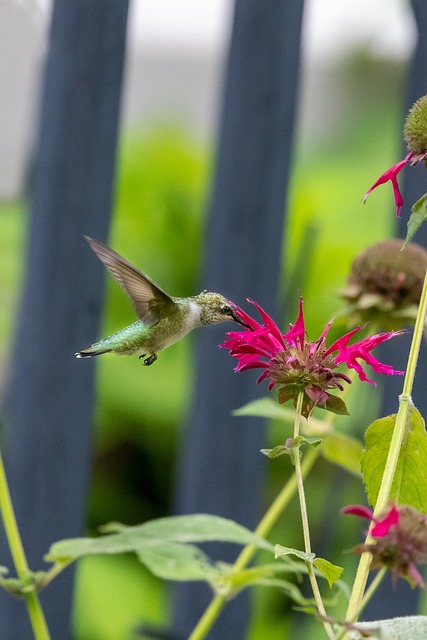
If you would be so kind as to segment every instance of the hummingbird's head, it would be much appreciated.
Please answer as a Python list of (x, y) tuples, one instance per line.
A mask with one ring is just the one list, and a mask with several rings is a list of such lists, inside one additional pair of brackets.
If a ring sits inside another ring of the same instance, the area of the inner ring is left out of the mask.
[(195, 297), (200, 308), (200, 320), (202, 325), (213, 324), (229, 320), (233, 320), (244, 326), (247, 326), (236, 314), (233, 303), (220, 294), (214, 292), (210, 292), (205, 290)]

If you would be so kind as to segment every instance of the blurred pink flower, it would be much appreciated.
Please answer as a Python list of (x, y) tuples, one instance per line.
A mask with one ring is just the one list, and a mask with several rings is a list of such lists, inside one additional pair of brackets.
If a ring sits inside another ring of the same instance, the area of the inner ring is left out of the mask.
[(361, 201), (365, 204), (367, 199), (372, 191), (381, 184), (385, 184), (386, 182), (391, 181), (393, 190), (396, 207), (396, 217), (400, 218), (400, 212), (404, 202), (397, 180), (397, 176), (402, 169), (407, 165), (414, 166), (422, 161), (426, 159), (427, 153), (421, 155), (417, 155), (412, 151), (406, 155), (405, 159), (394, 165), (379, 177), (379, 178), (366, 193)]
[(404, 126), (404, 138), (407, 144), (408, 152), (405, 159), (394, 165), (384, 173), (380, 177), (367, 192), (363, 199), (363, 203), (365, 203), (369, 195), (376, 187), (391, 180), (396, 207), (396, 215), (399, 219), (401, 209), (403, 205), (403, 199), (397, 181), (397, 176), (402, 169), (407, 165), (415, 166), (421, 162), (427, 163), (426, 159), (427, 155), (427, 95), (424, 95), (415, 102), (409, 111)]
[(370, 530), (371, 537), (375, 539), (374, 543), (360, 544), (352, 550), (357, 553), (368, 551), (373, 554), (371, 569), (376, 569), (382, 566), (392, 569), (394, 581), (399, 576), (405, 578), (411, 585), (425, 587), (423, 579), (416, 565), (427, 563), (427, 516), (412, 507), (392, 504), (384, 513), (381, 518), (374, 518), (372, 511), (362, 505), (354, 505), (344, 508), (340, 511), (345, 514), (350, 514), (366, 518), (375, 523)]
[(410, 151), (405, 158), (405, 159), (394, 165), (384, 173), (380, 177), (365, 194), (362, 201), (365, 203), (369, 195), (376, 187), (389, 181), (391, 181), (393, 190), (396, 207), (396, 217), (400, 217), (400, 212), (404, 202), (397, 181), (397, 176), (402, 169), (409, 163), (414, 154)]

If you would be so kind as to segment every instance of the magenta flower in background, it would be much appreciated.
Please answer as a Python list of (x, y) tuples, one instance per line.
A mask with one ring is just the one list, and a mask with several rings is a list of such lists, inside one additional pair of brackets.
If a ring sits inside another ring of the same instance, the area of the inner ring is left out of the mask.
[(378, 179), (365, 194), (362, 201), (365, 203), (370, 193), (380, 185), (390, 180), (394, 195), (394, 200), (396, 204), (396, 217), (400, 219), (400, 211), (403, 205), (403, 199), (397, 181), (397, 176), (407, 164), (413, 166), (422, 162), (427, 166), (427, 95), (420, 98), (413, 104), (408, 113), (403, 130), (403, 136), (405, 139), (408, 152), (405, 159), (395, 164), (378, 178)]
[(341, 509), (342, 514), (354, 515), (368, 519), (376, 523), (371, 529), (370, 533), (373, 538), (387, 536), (391, 527), (399, 523), (399, 513), (395, 505), (393, 503), (390, 508), (383, 518), (379, 520), (374, 518), (372, 510), (362, 505), (352, 505)]
[(419, 159), (415, 162), (411, 162), (415, 153), (411, 152), (406, 155), (405, 159), (394, 165), (383, 174), (379, 178), (366, 193), (362, 200), (365, 205), (367, 199), (370, 194), (376, 187), (389, 181), (391, 181), (393, 190), (396, 207), (396, 217), (400, 218), (400, 212), (403, 205), (404, 204), (397, 180), (397, 176), (402, 169), (408, 164), (415, 164), (420, 161)]
[(262, 319), (262, 325), (237, 306), (234, 311), (247, 326), (244, 331), (228, 332), (226, 340), (219, 347), (229, 349), (230, 355), (239, 361), (234, 371), (239, 372), (256, 368), (263, 369), (258, 382), (269, 379), (269, 390), (277, 387), (279, 404), (292, 399), (295, 405), (300, 392), (304, 392), (302, 414), (307, 417), (316, 405), (336, 413), (347, 413), (344, 401), (329, 392), (334, 389), (343, 390), (343, 382), (351, 383), (350, 377), (338, 370), (339, 365), (343, 363), (350, 369), (354, 369), (361, 380), (376, 385), (366, 374), (360, 361), (370, 366), (375, 372), (389, 375), (405, 373), (379, 361), (370, 353), (377, 345), (405, 331), (381, 333), (361, 340), (350, 345), (351, 338), (364, 327), (359, 326), (334, 342), (330, 347), (326, 347), (326, 338), (332, 323), (328, 323), (317, 341), (311, 342), (306, 337), (303, 309), (303, 300), (300, 299), (298, 318), (286, 334), (282, 334), (273, 320), (256, 302), (249, 300), (258, 310)]
[(393, 578), (402, 577), (408, 581), (411, 585), (425, 587), (423, 579), (416, 564), (425, 564), (427, 560), (427, 516), (412, 507), (392, 504), (384, 513), (381, 518), (374, 518), (372, 511), (363, 505), (355, 505), (343, 508), (341, 512), (345, 514), (350, 514), (366, 518), (375, 523), (370, 530), (371, 537), (375, 539), (374, 543), (357, 545), (352, 551), (359, 553), (367, 551), (373, 554), (371, 569), (376, 569), (385, 566), (392, 570)]
[(408, 153), (404, 159), (393, 166), (383, 174), (379, 178), (366, 193), (363, 199), (363, 203), (365, 203), (369, 195), (376, 187), (391, 180), (396, 207), (396, 215), (399, 219), (401, 209), (403, 205), (403, 199), (397, 181), (397, 176), (402, 169), (407, 165), (414, 166), (422, 162), (426, 165), (427, 151), (427, 95), (418, 99), (410, 109), (407, 116), (404, 127), (404, 138), (407, 144)]

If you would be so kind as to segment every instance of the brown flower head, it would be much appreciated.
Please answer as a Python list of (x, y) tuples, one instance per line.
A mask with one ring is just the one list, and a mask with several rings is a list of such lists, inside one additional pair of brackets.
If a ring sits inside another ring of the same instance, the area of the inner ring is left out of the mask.
[(405, 251), (401, 251), (403, 241), (398, 239), (390, 239), (369, 247), (355, 258), (348, 280), (348, 284), (341, 292), (341, 296), (348, 302), (348, 307), (345, 311), (353, 323), (373, 322), (385, 330), (395, 330), (414, 323), (421, 294), (424, 278), (427, 268), (427, 250), (415, 243), (411, 243), (406, 247)]

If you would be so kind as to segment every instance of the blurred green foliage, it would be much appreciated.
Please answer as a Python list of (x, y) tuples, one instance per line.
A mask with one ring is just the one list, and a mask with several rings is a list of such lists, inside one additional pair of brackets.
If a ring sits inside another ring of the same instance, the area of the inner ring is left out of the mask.
[(100, 556), (82, 559), (79, 563), (76, 580), (75, 611), (75, 636), (80, 640), (131, 640), (135, 638), (134, 632), (140, 620), (161, 627), (167, 623), (168, 615), (167, 598), (159, 580), (153, 577), (135, 558), (128, 556)]
[[(297, 147), (288, 203), (290, 214), (285, 236), (283, 268), (284, 315), (287, 323), (295, 318), (299, 288), (305, 299), (306, 327), (313, 340), (341, 305), (337, 292), (344, 284), (352, 259), (361, 249), (392, 234), (393, 212), (391, 189), (387, 186), (375, 193), (364, 208), (359, 201), (381, 172), (399, 158), (400, 105), (381, 87), (381, 97), (369, 98), (361, 112), (354, 107), (343, 124), (326, 137), (320, 134), (305, 152)], [(132, 524), (169, 513), (173, 492), (179, 433), (188, 411), (193, 379), (192, 335), (162, 353), (156, 366), (144, 369), (136, 358), (101, 357), (98, 362), (97, 433), (93, 483), (89, 500), (88, 527), (92, 534), (100, 524), (113, 520)], [(197, 277), (203, 260), (204, 218), (210, 187), (211, 150), (195, 145), (185, 134), (163, 127), (144, 134), (135, 133), (121, 142), (116, 210), (109, 244), (173, 295), (192, 295), (204, 286)], [(140, 620), (163, 624), (167, 623), (167, 588), (131, 559), (126, 557), (89, 559), (79, 564), (75, 603), (75, 640), (126, 640)], [(322, 515), (349, 502), (364, 501), (363, 491), (341, 471), (320, 460), (314, 476), (308, 479), (309, 512), (314, 531), (313, 546), (318, 554), (348, 568), (355, 567), (356, 559), (335, 549), (350, 549), (355, 543), (353, 524), (338, 516), (333, 526), (322, 521)], [(21, 204), (1, 206), (0, 333), (0, 375), (3, 382), (23, 266), (23, 249), (26, 220)], [(304, 624), (304, 639), (317, 638), (317, 627), (312, 628), (302, 613), (292, 623), (288, 614), (292, 605), (278, 591), (254, 589), (254, 613), (250, 640), (290, 637)], [(123, 291), (107, 276), (106, 303), (102, 337), (134, 321), (134, 313)], [(270, 540), (296, 547), (302, 546), (297, 501), (293, 501), (284, 524), (276, 526)], [(291, 471), (281, 458), (270, 462), (265, 498), (267, 505)], [(363, 406), (378, 407), (378, 397), (374, 389), (363, 389)], [(356, 431), (360, 432), (373, 415), (358, 415)], [(267, 446), (277, 445), (278, 429), (273, 423)], [(352, 420), (340, 419), (346, 430)], [(330, 495), (330, 484), (340, 488)], [(88, 344), (100, 337), (88, 335)], [(233, 366), (224, 355), (224, 367)], [(241, 303), (251, 291), (243, 291)]]

